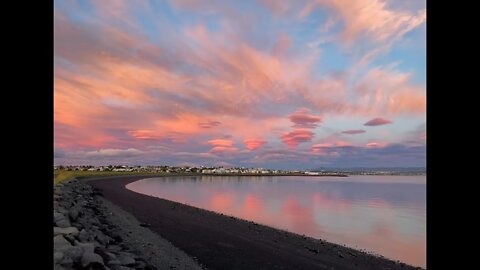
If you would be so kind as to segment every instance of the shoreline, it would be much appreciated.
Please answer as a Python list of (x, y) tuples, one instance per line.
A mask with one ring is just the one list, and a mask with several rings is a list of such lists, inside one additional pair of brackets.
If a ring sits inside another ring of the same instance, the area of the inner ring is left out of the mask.
[(99, 195), (98, 191), (84, 181), (73, 179), (54, 187), (54, 229), (54, 269), (99, 269), (122, 270), (134, 269), (141, 270), (154, 270), (185, 269), (200, 270), (205, 269), (198, 262), (157, 234), (145, 227), (131, 214), (118, 207)]
[[(423, 269), (416, 267), (374, 255), (370, 253), (277, 229), (252, 222), (175, 202), (136, 193), (125, 188), (126, 184), (142, 179), (163, 176), (147, 175), (128, 175), (90, 178), (82, 180), (98, 189), (104, 198), (131, 214), (142, 223), (147, 224), (149, 229), (193, 257), (209, 269), (383, 269)], [(176, 176), (199, 176), (188, 174)]]

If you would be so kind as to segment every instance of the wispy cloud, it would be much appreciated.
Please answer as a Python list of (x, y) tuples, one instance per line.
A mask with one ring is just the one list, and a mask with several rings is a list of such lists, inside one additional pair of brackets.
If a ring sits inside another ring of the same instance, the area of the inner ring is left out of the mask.
[[(279, 166), (310, 165), (339, 162), (354, 151), (377, 151), (376, 155), (395, 156), (378, 150), (386, 148), (404, 155), (389, 159), (392, 165), (407, 163), (406, 156), (410, 155), (402, 147), (384, 148), (377, 133), (359, 129), (345, 130), (361, 121), (379, 116), (386, 117), (369, 120), (364, 126), (384, 125), (390, 132), (382, 137), (382, 141), (413, 147), (425, 146), (425, 133), (411, 131), (425, 121), (426, 99), (424, 65), (420, 60), (425, 46), (412, 37), (426, 20), (424, 5), (405, 5), (395, 0), (387, 2), (378, 0), (343, 0), (233, 1), (186, 0), (153, 2), (149, 1), (93, 1), (88, 6), (74, 1), (55, 0), (54, 37), (54, 86), (55, 160), (65, 162), (141, 162), (216, 163), (226, 160), (232, 164), (275, 164)], [(326, 140), (325, 130), (333, 130), (339, 136)], [(153, 150), (153, 146), (168, 147), (169, 151)], [(406, 40), (410, 46), (395, 46)], [(318, 146), (329, 143), (332, 147)]]

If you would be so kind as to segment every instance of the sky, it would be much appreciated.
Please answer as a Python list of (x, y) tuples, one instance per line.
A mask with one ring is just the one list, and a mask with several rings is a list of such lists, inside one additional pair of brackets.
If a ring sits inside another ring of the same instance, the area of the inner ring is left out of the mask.
[(54, 164), (59, 165), (106, 165), (237, 166), (279, 169), (306, 169), (336, 167), (426, 167), (426, 0), (256, 0), (235, 1), (205, 0), (116, 0), (94, 1), (54, 0)]

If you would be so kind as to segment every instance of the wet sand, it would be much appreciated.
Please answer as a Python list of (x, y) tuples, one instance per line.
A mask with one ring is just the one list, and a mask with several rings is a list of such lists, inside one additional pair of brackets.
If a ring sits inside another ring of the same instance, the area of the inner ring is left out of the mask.
[(103, 197), (131, 214), (151, 230), (158, 234), (195, 259), (208, 269), (421, 269), (360, 251), (324, 241), (280, 230), (175, 202), (136, 193), (125, 188), (128, 183), (141, 179), (159, 176), (143, 175), (135, 176), (129, 175), (88, 179), (88, 183), (99, 189)]

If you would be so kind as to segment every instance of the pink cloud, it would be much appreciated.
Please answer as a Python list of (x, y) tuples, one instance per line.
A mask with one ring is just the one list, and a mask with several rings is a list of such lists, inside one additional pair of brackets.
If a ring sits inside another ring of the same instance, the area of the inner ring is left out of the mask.
[(267, 143), (267, 141), (260, 139), (245, 139), (244, 142), (246, 146), (247, 149), (251, 151), (254, 150), (261, 148), (261, 147)]
[(205, 128), (212, 128), (217, 126), (221, 124), (221, 122), (217, 121), (209, 121), (205, 122), (202, 122), (198, 124), (200, 127)]
[(425, 87), (420, 85), (412, 85), (410, 82), (412, 73), (405, 73), (393, 70), (391, 66), (385, 68), (375, 68), (369, 71), (365, 77), (360, 80), (356, 87), (356, 91), (359, 95), (356, 107), (362, 111), (372, 113), (397, 114), (403, 114), (420, 115), (426, 113), (426, 96)]
[(211, 145), (212, 147), (209, 151), (209, 153), (219, 156), (230, 153), (235, 153), (239, 151), (239, 149), (235, 147), (234, 146), (235, 142), (231, 140), (225, 139), (215, 139), (207, 141), (207, 144)]
[(294, 126), (292, 127), (299, 128), (316, 128), (318, 125), (322, 120), (323, 119), (319, 116), (310, 114), (311, 110), (303, 108), (290, 115), (289, 118), (294, 124)]
[(353, 144), (349, 142), (341, 141), (337, 141), (336, 143), (335, 141), (335, 146), (338, 147), (349, 147), (353, 146)]
[(235, 147), (217, 146), (215, 146), (209, 151), (210, 153), (218, 155), (218, 154), (233, 153), (237, 152), (239, 149)]
[(292, 148), (296, 147), (299, 143), (305, 142), (312, 141), (310, 140), (314, 137), (314, 133), (309, 130), (303, 129), (296, 129), (292, 131), (285, 134), (281, 136), (282, 141), (289, 147)]
[(213, 140), (209, 140), (207, 143), (215, 147), (232, 147), (234, 145), (234, 141), (225, 139), (215, 139)]
[(388, 144), (384, 143), (376, 142), (369, 142), (371, 143), (367, 143), (366, 146), (368, 148), (379, 148), (384, 147)]
[(353, 135), (357, 134), (366, 133), (366, 131), (364, 130), (344, 130), (346, 131), (342, 131), (342, 133), (347, 134)]
[(147, 140), (152, 139), (159, 138), (155, 131), (151, 130), (130, 130), (132, 131), (128, 131), (127, 134), (138, 139), (142, 139)]
[(365, 123), (364, 122), (364, 126), (376, 126), (390, 124), (392, 123), (392, 121), (382, 118), (375, 118), (371, 120), (370, 120)]
[(311, 152), (317, 155), (324, 155), (328, 154), (327, 149), (333, 147), (333, 144), (325, 143), (321, 144), (316, 144), (312, 145), (311, 150)]
[(373, 40), (380, 42), (392, 39), (397, 39), (426, 21), (426, 10), (422, 9), (416, 14), (403, 10), (394, 10), (390, 9), (386, 6), (387, 2), (382, 0), (317, 0), (318, 4), (329, 8), (339, 15), (343, 21), (345, 26), (341, 34), (341, 39), (350, 44), (362, 34), (367, 36)]

